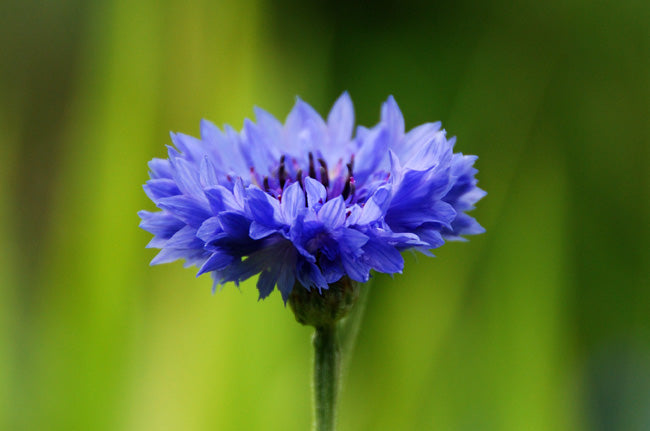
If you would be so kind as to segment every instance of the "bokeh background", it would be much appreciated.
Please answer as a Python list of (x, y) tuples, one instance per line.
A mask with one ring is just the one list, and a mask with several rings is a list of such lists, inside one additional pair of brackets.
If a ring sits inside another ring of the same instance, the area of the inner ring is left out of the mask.
[(393, 93), (410, 127), (437, 119), (458, 140), (456, 150), (479, 155), (480, 185), (490, 193), (474, 213), (488, 231), (465, 244), (451, 243), (438, 250), (436, 259), (408, 256), (404, 275), (375, 278), (357, 345), (341, 397), (340, 430), (649, 430), (650, 421), (650, 3), (640, 0), (608, 1), (556, 0), (427, 2), (419, 1), (374, 2), (271, 0), (193, 1), (181, 0), (1, 0), (0, 11), (0, 430), (307, 430), (310, 423), (310, 330), (297, 324), (277, 294), (258, 303), (253, 281), (211, 295), (211, 282), (176, 264), (148, 267), (155, 252), (144, 248), (150, 235), (138, 229), (138, 209), (154, 209), (142, 191), (149, 158), (165, 156), (169, 129), (197, 135), (201, 117), (239, 127), (257, 104), (284, 119), (298, 94), (324, 115), (342, 90), (351, 92), (361, 125), (378, 121), (380, 103)]

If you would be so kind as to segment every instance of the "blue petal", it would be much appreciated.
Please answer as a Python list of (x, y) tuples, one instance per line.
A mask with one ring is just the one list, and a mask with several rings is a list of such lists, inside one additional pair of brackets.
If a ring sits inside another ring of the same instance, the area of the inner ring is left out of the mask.
[(154, 236), (145, 247), (146, 248), (155, 248), (160, 249), (164, 248), (164, 247), (168, 240), (168, 238), (164, 238), (159, 236)]
[(149, 265), (155, 265), (174, 262), (175, 260), (186, 259), (186, 266), (190, 266), (197, 263), (202, 262), (205, 256), (205, 252), (202, 250), (186, 250), (163, 248), (154, 258)]
[(401, 139), (404, 133), (405, 125), (403, 116), (392, 94), (382, 106), (381, 117), (382, 122), (385, 123), (389, 131), (392, 140)]
[(273, 266), (261, 272), (256, 286), (259, 292), (259, 300), (266, 298), (273, 290), (277, 282), (279, 275), (280, 266)]
[(487, 192), (475, 186), (469, 191), (460, 197), (456, 205), (463, 208), (458, 208), (464, 211), (474, 209), (474, 204), (487, 195)]
[(242, 143), (241, 152), (248, 165), (255, 168), (256, 172), (263, 176), (270, 174), (271, 169), (280, 156), (279, 152), (260, 130), (260, 128), (247, 118), (244, 122), (244, 142)]
[(209, 155), (215, 163), (222, 170), (230, 170), (224, 164), (229, 161), (223, 159), (226, 158), (231, 159), (228, 148), (232, 146), (227, 143), (227, 138), (218, 127), (206, 119), (202, 119), (200, 122), (200, 133), (202, 142), (205, 148), (210, 150)]
[(417, 229), (417, 234), (421, 240), (427, 243), (426, 248), (431, 249), (440, 247), (444, 244), (444, 240), (440, 232), (440, 226), (434, 223), (427, 223)]
[(287, 248), (292, 247), (290, 242), (278, 237), (271, 237), (263, 240), (259, 250), (252, 253), (244, 260), (237, 262), (233, 262), (223, 273), (223, 282), (232, 281), (239, 282), (245, 280), (262, 271), (275, 265), (282, 263)]
[(390, 202), (391, 193), (389, 187), (381, 187), (375, 191), (375, 192), (368, 200), (365, 204), (358, 220), (357, 219), (357, 224), (364, 225), (375, 222), (382, 218), (385, 214)]
[(345, 275), (345, 272), (340, 261), (341, 260), (332, 261), (328, 259), (320, 259), (319, 264), (326, 282), (330, 284), (335, 282)]
[[(422, 240), (419, 236), (412, 232), (394, 232), (389, 229), (387, 229), (380, 227), (376, 227), (365, 231), (364, 232), (370, 237), (374, 239), (380, 240), (389, 245), (395, 247), (398, 251), (402, 251), (408, 248), (415, 247), (421, 247), (429, 245)], [(440, 230), (441, 226), (437, 225), (436, 229)], [(420, 232), (420, 227), (416, 232)]]
[(248, 238), (249, 229), (251, 221), (241, 214), (236, 212), (228, 211), (219, 213), (218, 218), (224, 232), (233, 237), (238, 238)]
[(347, 211), (346, 226), (351, 226), (358, 225), (363, 210), (358, 204), (354, 204), (353, 206), (347, 208)]
[(326, 226), (330, 229), (336, 229), (344, 224), (345, 220), (345, 202), (341, 196), (337, 196), (337, 197), (325, 203), (318, 212), (318, 217), (322, 222)]
[(171, 139), (175, 146), (186, 156), (188, 160), (198, 163), (202, 159), (205, 154), (203, 143), (198, 139), (194, 137), (180, 133), (170, 133)]
[(387, 213), (385, 220), (393, 230), (402, 231), (416, 228), (426, 222), (437, 222), (449, 228), (457, 213), (451, 205), (442, 201), (436, 201), (428, 206), (426, 202), (411, 206), (402, 208), (395, 208), (391, 207)]
[(342, 262), (345, 270), (348, 276), (352, 279), (356, 281), (364, 283), (368, 281), (369, 277), (369, 273), (370, 267), (359, 259), (343, 259)]
[(472, 217), (466, 214), (460, 213), (451, 224), (451, 229), (444, 230), (443, 233), (447, 239), (455, 240), (459, 240), (461, 235), (474, 235), (484, 233), (485, 229)]
[(234, 257), (226, 253), (218, 251), (215, 251), (205, 262), (201, 267), (198, 273), (197, 272), (197, 277), (207, 272), (216, 271), (222, 270), (232, 263)]
[(457, 214), (453, 207), (447, 203), (442, 201), (438, 201), (433, 205), (432, 212), (435, 213), (435, 216), (431, 216), (430, 220), (426, 221), (438, 222), (445, 226), (449, 225), (453, 221)]
[(247, 206), (254, 221), (270, 227), (279, 227), (284, 224), (284, 219), (281, 212), (279, 202), (262, 190), (255, 186), (250, 186), (247, 190)]
[(314, 207), (318, 204), (323, 204), (327, 197), (327, 191), (323, 184), (316, 180), (310, 177), (305, 177), (304, 182), (305, 192), (307, 196), (308, 207)]
[(393, 273), (401, 273), (403, 269), (404, 263), (403, 259), (399, 251), (394, 247), (377, 238), (372, 238), (364, 245), (363, 250), (364, 251), (363, 258), (372, 268), (379, 272), (392, 274)]
[(398, 154), (400, 159), (404, 161), (410, 160), (416, 152), (420, 150), (426, 143), (430, 141), (435, 134), (440, 130), (441, 124), (439, 121), (434, 123), (426, 123), (416, 127), (408, 132), (404, 137), (404, 139), (391, 142), (391, 148)]
[(167, 197), (173, 196), (181, 194), (181, 193), (173, 179), (165, 178), (161, 178), (159, 179), (153, 179), (148, 181), (143, 187), (148, 197), (154, 202), (162, 198)]
[(198, 231), (190, 226), (185, 226), (177, 232), (169, 239), (165, 245), (166, 248), (185, 249), (202, 248), (203, 244), (203, 241), (196, 237)]
[(264, 133), (268, 143), (275, 144), (281, 140), (282, 128), (282, 124), (274, 116), (263, 109), (255, 106), (254, 110), (257, 122), (259, 125), (260, 131)]
[(337, 100), (330, 111), (327, 120), (327, 124), (330, 131), (331, 139), (336, 143), (343, 143), (349, 141), (354, 127), (354, 109), (352, 101), (348, 93), (344, 92)]
[(270, 227), (259, 223), (256, 221), (254, 221), (250, 224), (249, 233), (250, 238), (257, 240), (267, 237), (275, 233), (278, 233), (278, 229), (274, 227)]
[(388, 156), (388, 150), (390, 135), (387, 129), (382, 127), (378, 127), (370, 131), (369, 135), (362, 142), (358, 152), (355, 157), (355, 164), (354, 177), (358, 184), (364, 184), (368, 177), (377, 171), (379, 166), (383, 164), (387, 164)]
[(201, 162), (200, 171), (200, 185), (203, 187), (217, 186), (219, 183), (219, 176), (217, 171), (214, 165), (206, 155)]
[(404, 170), (401, 165), (401, 163), (398, 156), (393, 150), (389, 150), (389, 157), (390, 179), (390, 184), (399, 184), (403, 181)]
[[(401, 176), (400, 182), (394, 184), (393, 192), (393, 197), (391, 203), (391, 208), (403, 207), (420, 204), (424, 200), (429, 200), (432, 190), (432, 184), (428, 183), (427, 178), (430, 176), (430, 172), (425, 171), (405, 170)], [(440, 177), (440, 181), (445, 180), (444, 184), (448, 183), (448, 177)], [(438, 180), (439, 176), (435, 176)]]
[(198, 229), (206, 219), (210, 218), (211, 214), (207, 210), (202, 203), (191, 197), (187, 196), (175, 196), (161, 199), (158, 203), (159, 207), (168, 211), (187, 224)]
[(222, 211), (231, 211), (240, 210), (243, 208), (235, 198), (232, 192), (222, 186), (219, 185), (205, 189), (205, 193), (211, 209), (214, 214), (217, 214)]
[(263, 273), (258, 281), (258, 288), (260, 288), (260, 297), (262, 298), (268, 295), (272, 289), (271, 286), (277, 282), (278, 287), (286, 301), (295, 281), (294, 272), (296, 265), (297, 252), (290, 242), (276, 237), (265, 239), (265, 245), (258, 251), (253, 253), (244, 260), (239, 262), (235, 262), (222, 271), (224, 282), (229, 281), (233, 281), (237, 282), (242, 281), (258, 273)]
[(287, 140), (287, 149), (290, 154), (305, 154), (311, 151), (320, 155), (320, 146), (325, 140), (327, 128), (323, 120), (317, 112), (308, 104), (297, 98), (296, 103), (286, 119), (284, 129)]
[(201, 120), (201, 136), (205, 146), (212, 149), (211, 154), (215, 159), (215, 163), (223, 167), (223, 171), (231, 171), (240, 176), (248, 175), (250, 166), (248, 166), (244, 159), (240, 150), (240, 139), (238, 133), (229, 126), (224, 127), (225, 133), (213, 124), (206, 120)]
[(241, 178), (237, 178), (234, 183), (233, 190), (233, 194), (236, 204), (236, 209), (242, 209), (245, 207), (246, 195), (245, 189)]
[(221, 144), (226, 146), (222, 154), (227, 155), (226, 162), (230, 162), (233, 170), (240, 177), (246, 176), (250, 171), (250, 167), (247, 163), (242, 151), (242, 142), (241, 135), (233, 128), (227, 124), (223, 126), (225, 139)]
[(168, 159), (155, 158), (148, 162), (148, 166), (150, 170), (149, 174), (150, 174), (151, 179), (168, 178), (172, 178), (173, 174), (173, 170), (170, 163)]
[(207, 219), (202, 224), (198, 230), (196, 236), (202, 240), (206, 243), (212, 241), (216, 235), (222, 233), (221, 222), (220, 224), (219, 218), (215, 216)]
[(167, 212), (151, 212), (142, 210), (138, 212), (138, 215), (142, 220), (139, 227), (155, 235), (168, 239), (175, 233), (184, 226), (183, 222), (173, 215)]
[(182, 259), (186, 257), (187, 253), (185, 250), (171, 249), (162, 249), (152, 260), (149, 265), (156, 265), (174, 262), (174, 261)]
[(315, 262), (315, 257), (305, 247), (309, 247), (309, 240), (313, 239), (314, 231), (314, 227), (322, 230), (322, 223), (313, 220), (307, 221), (304, 213), (297, 217), (289, 232), (289, 238), (292, 242), (300, 254), (306, 259), (311, 262)]
[(210, 253), (204, 250), (198, 249), (194, 249), (190, 250), (186, 250), (186, 255), (184, 258), (183, 268), (187, 268), (195, 266), (200, 268), (210, 255)]
[(339, 243), (341, 255), (341, 262), (345, 271), (349, 277), (356, 281), (365, 282), (369, 279), (370, 266), (359, 258), (363, 252), (361, 247), (366, 244), (369, 238), (365, 235), (353, 229), (344, 229), (343, 234), (339, 239)]
[(286, 303), (293, 288), (295, 283), (295, 276), (294, 274), (295, 262), (290, 260), (289, 255), (284, 258), (286, 259), (282, 265), (277, 283), (278, 288), (281, 293), (283, 301)]
[(318, 266), (313, 263), (304, 260), (298, 265), (298, 269), (296, 276), (301, 285), (308, 288), (328, 289), (328, 284), (325, 278), (318, 267)]
[(333, 106), (328, 116), (327, 123), (329, 131), (329, 141), (324, 155), (328, 163), (334, 164), (339, 160), (346, 160), (350, 158), (349, 150), (351, 137), (354, 127), (354, 109), (351, 98), (347, 92), (344, 92), (338, 99)]
[(453, 207), (442, 202), (439, 198), (445, 194), (450, 185), (447, 169), (440, 172), (407, 170), (402, 176), (401, 183), (397, 187), (385, 216), (385, 221), (396, 231), (403, 231), (414, 228), (425, 222), (437, 221), (448, 224), (453, 220), (454, 212)]
[(405, 168), (417, 170), (426, 170), (434, 166), (445, 166), (450, 163), (453, 153), (451, 142), (446, 140), (444, 130), (433, 134), (428, 141), (419, 147), (418, 151), (414, 151), (409, 159), (406, 159), (403, 164)]
[(282, 196), (281, 207), (284, 217), (287, 222), (294, 220), (299, 212), (305, 210), (305, 198), (304, 193), (299, 183), (296, 182), (286, 187)]
[(355, 229), (341, 229), (342, 234), (340, 238), (339, 244), (342, 251), (353, 255), (357, 256), (361, 254), (361, 247), (367, 243), (369, 237)]
[(199, 175), (196, 168), (191, 163), (184, 159), (180, 158), (172, 158), (172, 164), (174, 168), (174, 178), (179, 189), (183, 194), (188, 195), (201, 200), (205, 199), (202, 186), (201, 185)]

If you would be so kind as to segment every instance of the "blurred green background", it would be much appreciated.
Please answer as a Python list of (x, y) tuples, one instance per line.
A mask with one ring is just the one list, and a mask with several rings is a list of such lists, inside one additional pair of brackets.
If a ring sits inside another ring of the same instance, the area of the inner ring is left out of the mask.
[(404, 276), (376, 277), (341, 400), (340, 430), (650, 430), (650, 3), (644, 0), (608, 1), (559, 0), (426, 2), (269, 1), (1, 0), (0, 15), (0, 430), (308, 430), (310, 422), (310, 330), (297, 324), (277, 293), (259, 303), (253, 281), (210, 295), (211, 282), (176, 264), (148, 267), (154, 251), (143, 248), (151, 235), (138, 229), (138, 209), (154, 209), (142, 191), (149, 158), (165, 156), (169, 129), (197, 135), (201, 117), (239, 127), (257, 104), (284, 119), (298, 94), (324, 115), (341, 91), (350, 90), (361, 125), (378, 121), (380, 103), (394, 93), (409, 126), (438, 119), (457, 140), (456, 150), (479, 155), (480, 185), (490, 193), (474, 213), (488, 231), (465, 244), (451, 243), (438, 250), (436, 259), (408, 256)]

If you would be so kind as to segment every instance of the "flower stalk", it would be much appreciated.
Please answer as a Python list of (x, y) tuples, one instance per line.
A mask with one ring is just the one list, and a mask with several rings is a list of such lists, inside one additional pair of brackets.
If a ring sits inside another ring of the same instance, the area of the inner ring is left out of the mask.
[(313, 339), (314, 351), (313, 405), (314, 417), (314, 431), (334, 431), (336, 427), (337, 398), (339, 386), (340, 372), (340, 349), (336, 324), (332, 324), (315, 328)]
[(348, 315), (353, 308), (360, 295), (360, 284), (351, 280), (347, 277), (343, 277), (338, 281), (329, 285), (327, 290), (320, 292), (316, 290), (309, 290), (298, 284), (294, 288), (289, 298), (289, 304), (293, 311), (297, 321), (305, 325), (313, 326), (315, 330), (313, 337), (314, 355), (313, 395), (314, 431), (335, 431), (337, 412), (337, 399), (341, 374), (341, 351), (339, 337), (339, 328), (341, 319)]

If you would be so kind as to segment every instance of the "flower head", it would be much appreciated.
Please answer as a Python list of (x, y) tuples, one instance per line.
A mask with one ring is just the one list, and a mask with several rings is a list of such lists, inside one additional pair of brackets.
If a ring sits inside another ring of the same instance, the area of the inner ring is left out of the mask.
[(442, 245), (445, 239), (460, 239), (461, 235), (482, 233), (484, 229), (466, 213), (486, 193), (477, 187), (475, 157), (452, 152), (455, 138), (448, 139), (438, 123), (425, 123), (405, 133), (404, 119), (394, 99), (390, 97), (382, 106), (380, 122), (372, 128), (358, 127), (353, 137), (354, 113), (351, 98), (345, 93), (336, 101), (326, 120), (299, 98), (283, 125), (265, 110), (255, 109), (257, 123), (246, 120), (240, 133), (226, 125), (222, 130), (206, 120), (201, 121), (201, 139), (172, 132), (168, 159), (154, 159), (149, 163), (151, 179), (144, 186), (145, 191), (161, 212), (140, 211), (141, 227), (154, 235), (148, 247), (161, 249), (151, 264), (167, 263), (179, 259), (200, 268), (198, 274), (211, 273), (216, 285), (242, 281), (259, 273), (257, 285), (261, 299), (268, 296), (277, 286), (286, 302), (296, 282), (309, 289), (324, 289), (346, 276), (358, 282), (368, 281), (371, 270), (384, 273), (401, 273), (404, 263), (401, 252), (410, 249), (426, 253)]

